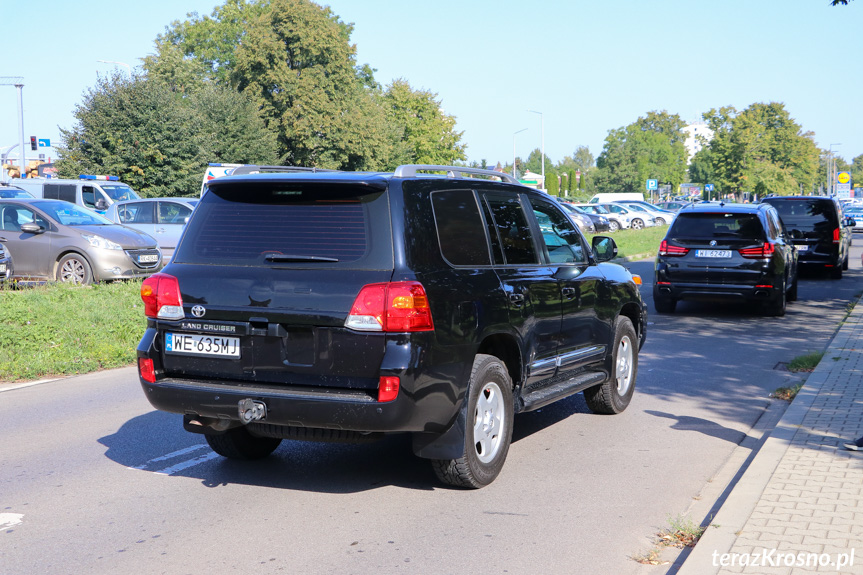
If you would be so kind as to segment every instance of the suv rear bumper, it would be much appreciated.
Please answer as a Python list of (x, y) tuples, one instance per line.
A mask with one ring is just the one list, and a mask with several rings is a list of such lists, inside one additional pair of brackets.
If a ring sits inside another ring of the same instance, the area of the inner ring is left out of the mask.
[(469, 378), (471, 365), (455, 362), (432, 368), (416, 363), (423, 355), (410, 345), (394, 346), (395, 353), (385, 357), (380, 376), (399, 376), (399, 392), (395, 400), (384, 402), (377, 401), (377, 390), (258, 382), (248, 380), (195, 377), (165, 376), (159, 353), (154, 346), (157, 330), (148, 328), (137, 349), (138, 359), (149, 359), (154, 362), (156, 382), (139, 379), (147, 399), (155, 408), (163, 411), (206, 418), (229, 428), (240, 424), (239, 403), (247, 398), (265, 404), (267, 415), (260, 423), (285, 426), (369, 432), (416, 432), (443, 433), (452, 425), (464, 399), (464, 389), (460, 388)]
[(776, 297), (777, 287), (758, 287), (750, 285), (716, 285), (673, 283), (654, 286), (654, 297), (658, 296), (677, 300), (684, 299), (710, 299), (717, 298), (734, 300), (763, 301)]

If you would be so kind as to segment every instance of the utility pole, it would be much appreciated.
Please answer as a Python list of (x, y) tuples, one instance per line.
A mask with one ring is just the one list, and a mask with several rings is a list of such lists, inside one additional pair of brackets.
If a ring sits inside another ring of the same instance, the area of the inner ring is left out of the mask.
[(835, 160), (833, 156), (833, 146), (838, 146), (843, 145), (840, 143), (834, 143), (829, 145), (828, 172), (828, 196), (832, 197), (834, 195), (835, 167)]
[(16, 87), (18, 91), (19, 124), (20, 150), (20, 156), (19, 167), (20, 177), (24, 177), (25, 173), (25, 141), (23, 119), (23, 77), (0, 77), (0, 85), (12, 85)]

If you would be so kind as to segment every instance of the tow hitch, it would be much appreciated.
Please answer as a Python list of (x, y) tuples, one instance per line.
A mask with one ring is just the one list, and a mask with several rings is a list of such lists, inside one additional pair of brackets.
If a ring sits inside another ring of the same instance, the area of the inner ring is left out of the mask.
[(265, 418), (267, 413), (266, 404), (260, 401), (256, 401), (248, 398), (239, 401), (238, 406), (239, 417), (241, 422), (245, 425), (254, 422), (259, 421)]

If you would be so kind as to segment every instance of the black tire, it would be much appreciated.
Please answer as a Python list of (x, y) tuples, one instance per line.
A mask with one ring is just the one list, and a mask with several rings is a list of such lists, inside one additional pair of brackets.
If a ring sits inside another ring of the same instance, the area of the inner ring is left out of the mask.
[(617, 231), (622, 228), (621, 227), (619, 223), (615, 220), (611, 219), (610, 221), (609, 219), (609, 232), (613, 233)]
[(631, 229), (639, 230), (644, 228), (644, 223), (641, 219), (637, 218), (635, 218), (631, 221), (630, 225)]
[(593, 413), (602, 414), (617, 414), (623, 412), (628, 406), (634, 393), (637, 375), (638, 363), (638, 341), (636, 333), (629, 318), (621, 316), (616, 319), (614, 341), (609, 366), (610, 376), (607, 381), (597, 386), (584, 390), (584, 396), (589, 408)]
[(462, 456), (457, 459), (431, 460), (436, 476), (444, 483), (458, 487), (481, 488), (491, 483), (499, 474), (505, 461), (511, 441), (514, 409), (511, 379), (503, 362), (495, 356), (479, 354), (475, 358), (467, 391), (467, 398), (464, 449)]
[(664, 226), (667, 223), (663, 217), (656, 217), (655, 219), (656, 225), (660, 226)]
[(840, 265), (830, 268), (830, 275), (831, 279), (840, 280), (843, 276), (843, 267)]
[(768, 303), (765, 309), (766, 316), (780, 317), (784, 316), (786, 312), (787, 297), (785, 281), (783, 279), (783, 283), (781, 287), (773, 300)]
[(271, 454), (280, 444), (282, 440), (278, 438), (266, 437), (257, 437), (250, 434), (246, 427), (237, 427), (218, 435), (206, 435), (206, 441), (215, 452), (226, 458), (240, 460), (255, 460), (264, 458)]
[(89, 264), (85, 258), (79, 254), (73, 253), (65, 256), (58, 261), (56, 272), (56, 279), (58, 282), (88, 285), (93, 282), (92, 272)]
[(670, 313), (674, 313), (676, 309), (677, 300), (671, 298), (660, 296), (654, 295), (654, 307), (657, 312), (663, 314)]
[(798, 278), (796, 274), (793, 280), (791, 287), (787, 293), (787, 301), (792, 302), (797, 301), (798, 297)]

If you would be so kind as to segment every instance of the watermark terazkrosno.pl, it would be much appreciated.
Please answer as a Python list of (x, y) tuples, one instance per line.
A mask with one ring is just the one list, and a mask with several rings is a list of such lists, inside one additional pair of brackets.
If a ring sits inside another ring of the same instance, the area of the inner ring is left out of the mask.
[(831, 554), (827, 553), (797, 552), (780, 551), (776, 549), (766, 549), (749, 553), (725, 553), (721, 554), (717, 551), (712, 552), (713, 566), (718, 567), (742, 566), (751, 567), (830, 567), (834, 569), (854, 566), (855, 549), (851, 548), (850, 552)]

